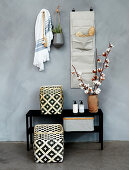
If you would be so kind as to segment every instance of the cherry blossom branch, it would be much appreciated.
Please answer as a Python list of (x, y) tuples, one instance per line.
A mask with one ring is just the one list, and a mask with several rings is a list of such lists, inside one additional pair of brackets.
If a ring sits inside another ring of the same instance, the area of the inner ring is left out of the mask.
[[(81, 76), (77, 71), (74, 65), (72, 65), (72, 66), (74, 70), (76, 75), (77, 75), (78, 79), (79, 80), (80, 80), (82, 84), (80, 85), (85, 89), (83, 90), (87, 90), (88, 86), (87, 88), (84, 83), (82, 78), (81, 77)], [(73, 73), (74, 75), (74, 72)]]
[[(95, 74), (92, 79), (93, 84), (93, 88), (88, 85), (90, 84), (85, 84), (81, 76), (82, 75), (78, 73), (74, 65), (72, 65), (72, 66), (74, 70), (75, 71), (71, 73), (73, 74), (76, 74), (77, 78), (81, 83), (78, 85), (82, 88), (80, 89), (83, 89), (86, 94), (98, 94), (102, 91), (101, 90), (99, 87), (101, 84), (104, 79), (105, 81), (105, 74), (103, 72), (105, 69), (109, 67), (109, 58), (108, 60), (109, 53), (110, 53), (113, 46), (113, 45), (109, 43), (109, 45), (106, 51), (107, 52), (105, 52), (101, 55), (97, 55), (97, 48), (96, 51), (96, 68), (97, 69), (93, 70), (94, 75)], [(97, 61), (98, 63), (102, 61), (100, 60), (102, 59), (98, 58), (98, 56), (102, 56), (105, 57), (102, 68), (97, 68)], [(96, 74), (99, 73), (99, 76)]]
[(106, 51), (106, 52), (103, 53), (102, 56), (105, 57), (105, 58), (102, 69), (101, 69), (99, 73), (100, 73), (99, 80), (102, 84), (102, 80), (106, 79), (105, 78), (104, 76), (105, 76), (103, 73), (104, 70), (109, 67), (109, 61), (108, 57), (110, 52), (111, 52), (112, 47), (115, 47), (113, 45), (109, 43), (109, 45)]

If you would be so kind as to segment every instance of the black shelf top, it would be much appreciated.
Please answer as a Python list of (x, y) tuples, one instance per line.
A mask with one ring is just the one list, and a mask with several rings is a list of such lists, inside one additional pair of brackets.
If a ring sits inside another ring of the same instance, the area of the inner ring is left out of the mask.
[(73, 110), (71, 109), (63, 109), (63, 110), (62, 114), (58, 115), (60, 114), (54, 115), (47, 115), (49, 114), (45, 115), (41, 114), (41, 110), (29, 110), (27, 114), (25, 115), (29, 116), (33, 116), (36, 117), (40, 116), (51, 117), (83, 117), (88, 116), (88, 117), (92, 116), (90, 117), (98, 115), (102, 115), (103, 113), (101, 109), (99, 109), (97, 113), (91, 113), (87, 110), (89, 109), (85, 109), (84, 113), (76, 113), (78, 114), (73, 113)]
[(63, 117), (83, 117), (88, 116), (88, 117), (97, 115), (101, 115), (102, 114), (102, 110), (100, 108), (97, 113), (90, 113), (88, 109), (85, 109), (84, 113), (76, 113), (78, 114), (73, 113), (73, 110), (71, 109), (64, 109), (62, 113), (63, 115)]

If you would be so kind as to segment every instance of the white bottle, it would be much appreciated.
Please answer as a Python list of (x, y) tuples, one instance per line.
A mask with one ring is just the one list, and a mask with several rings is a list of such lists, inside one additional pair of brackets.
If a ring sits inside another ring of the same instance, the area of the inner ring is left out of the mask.
[(84, 105), (82, 100), (81, 99), (79, 106), (79, 113), (84, 113)]
[(78, 103), (77, 105), (76, 101), (74, 101), (73, 106), (73, 113), (78, 113)]

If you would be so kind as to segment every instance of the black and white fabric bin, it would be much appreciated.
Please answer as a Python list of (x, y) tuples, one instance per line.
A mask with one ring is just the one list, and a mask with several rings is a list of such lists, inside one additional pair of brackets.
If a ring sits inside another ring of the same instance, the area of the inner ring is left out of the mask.
[(34, 142), (33, 146), (34, 152), (34, 158), (36, 163), (46, 163), (57, 162), (61, 162), (63, 161), (64, 149), (64, 133), (63, 128), (61, 124), (39, 124), (34, 127)]

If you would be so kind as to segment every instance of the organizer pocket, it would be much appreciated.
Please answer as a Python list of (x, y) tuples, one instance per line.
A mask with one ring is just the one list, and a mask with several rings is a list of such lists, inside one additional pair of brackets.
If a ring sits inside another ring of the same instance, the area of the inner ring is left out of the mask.
[(73, 49), (88, 50), (92, 50), (94, 48), (93, 45), (93, 37), (79, 37), (75, 36), (74, 38), (73, 36), (72, 43)]
[(90, 19), (85, 19), (87, 18), (83, 19), (73, 19), (72, 23), (72, 27), (88, 27), (89, 25), (93, 25), (94, 24), (94, 20)]

